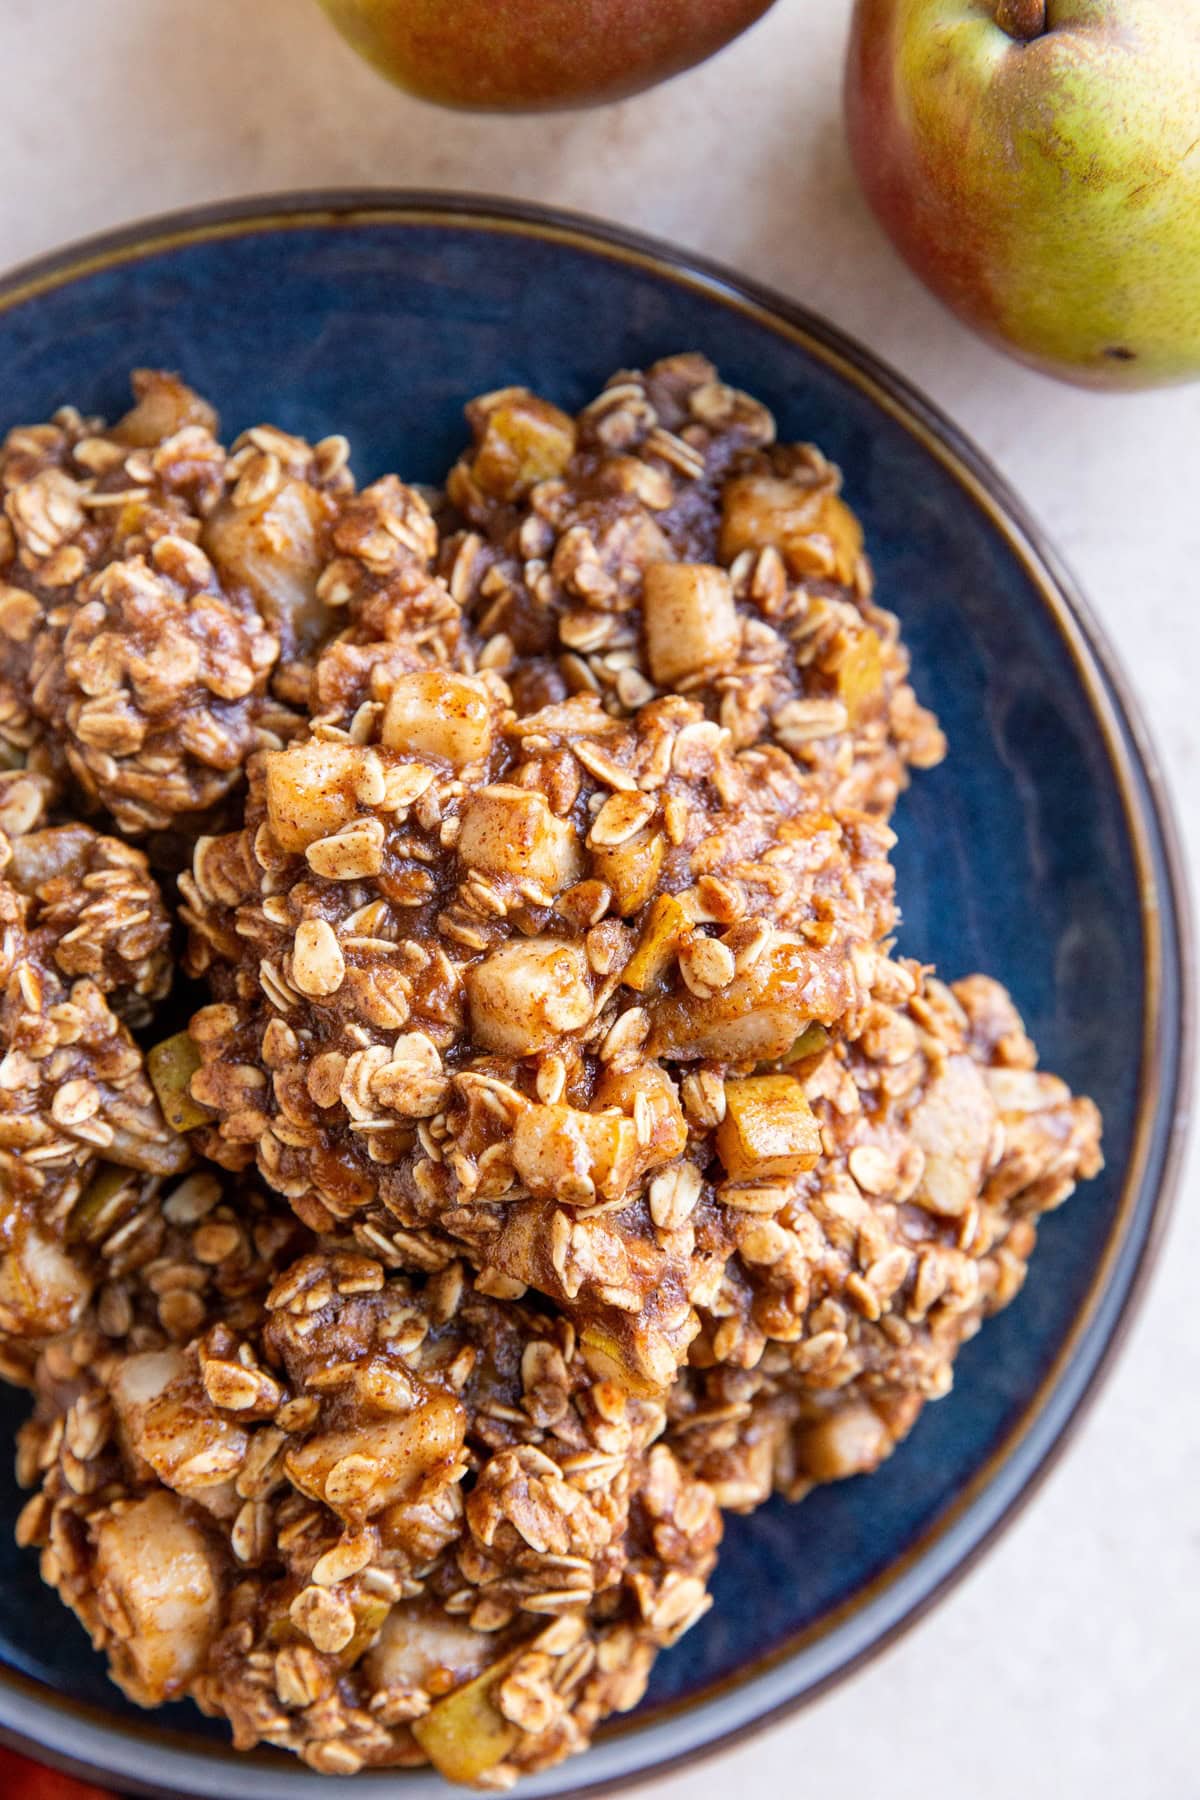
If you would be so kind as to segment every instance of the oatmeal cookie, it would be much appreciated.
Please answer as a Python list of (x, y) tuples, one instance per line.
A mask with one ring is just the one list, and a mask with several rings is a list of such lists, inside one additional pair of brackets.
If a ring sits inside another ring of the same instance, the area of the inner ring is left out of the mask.
[(49, 424), (12, 430), (0, 450), (0, 734), (10, 757), (75, 785), (87, 804), (104, 806), (127, 834), (142, 835), (212, 809), (229, 793), (252, 751), (282, 741), (298, 721), (268, 690), (273, 674), (282, 695), (306, 692), (307, 656), (327, 624), (314, 587), (331, 551), (327, 533), (339, 497), (350, 485), (342, 438), (313, 447), (266, 426), (249, 432), (228, 455), (216, 438), (216, 416), (208, 405), (173, 376), (143, 370), (134, 377), (136, 406), (112, 427), (64, 407)]
[[(198, 844), (192, 872), (182, 878), (192, 973), (207, 980), (216, 999), (191, 1021), (189, 1101), (215, 1117), (196, 1137), (201, 1152), (235, 1168), (252, 1160), (316, 1230), (350, 1219), (387, 1239), (400, 1229), (430, 1257), (445, 1257), (447, 1236), (469, 1246), (476, 1263), (552, 1296), (615, 1360), (624, 1379), (669, 1381), (695, 1327), (694, 1302), (720, 1268), (723, 1211), (737, 1203), (741, 1170), (693, 1160), (695, 1129), (708, 1133), (708, 1094), (725, 1072), (783, 1058), (812, 1022), (844, 1022), (863, 1008), (893, 915), (889, 828), (866, 814), (828, 812), (819, 785), (776, 745), (736, 749), (695, 701), (664, 696), (622, 720), (585, 694), (515, 717), (508, 688), (489, 667), (473, 675), (408, 664), (421, 647), (396, 624), (362, 684), (358, 625), (321, 656), (314, 682), (335, 709), (314, 719), (310, 739), (255, 763), (243, 831)], [(815, 1127), (795, 1082), (779, 1077), (793, 1104), (780, 1113), (778, 1157), (802, 1167), (815, 1152)], [(413, 590), (425, 621), (427, 579)]]
[(692, 1367), (671, 1398), (681, 1456), (715, 1485), (723, 1506), (751, 1507), (777, 1487), (795, 1499), (813, 1482), (872, 1470), (914, 1423), (923, 1403), (949, 1392), (957, 1350), (1020, 1291), (1035, 1244), (1037, 1220), (1101, 1168), (1099, 1116), (1094, 1104), (1036, 1066), (1036, 1052), (1008, 995), (998, 983), (977, 975), (947, 987), (913, 964), (893, 963), (856, 1038), (831, 1045), (802, 1069), (803, 1087), (820, 1122), (823, 1155), (813, 1171), (792, 1182), (775, 1210), (741, 1220), (724, 1279), (691, 1350)]
[(575, 419), (522, 388), (482, 396), (467, 409), (474, 441), (447, 479), (447, 497), (470, 528), (447, 536), (442, 571), (479, 632), (489, 663), (510, 677), (518, 707), (530, 711), (570, 692), (594, 692), (612, 713), (629, 714), (663, 691), (688, 694), (728, 731), (735, 747), (768, 740), (781, 745), (822, 781), (829, 804), (889, 815), (910, 768), (939, 762), (946, 747), (935, 720), (915, 699), (896, 617), (876, 605), (859, 523), (840, 495), (840, 474), (813, 445), (779, 446), (768, 409), (724, 383), (705, 357), (682, 354), (641, 372), (621, 371)]
[[(378, 1261), (325, 1245), (278, 1271), (267, 1295), (223, 1294), (212, 1280), (208, 1219), (191, 1231), (207, 1314), (188, 1343), (155, 1330), (144, 1291), (162, 1257), (117, 1284), (132, 1333), (108, 1335), (93, 1318), (44, 1353), (36, 1373), (37, 1413), (21, 1435), (19, 1474), (38, 1489), (21, 1515), (20, 1540), (42, 1547), (43, 1574), (82, 1618), (126, 1693), (144, 1705), (187, 1694), (232, 1723), (239, 1746), (271, 1741), (329, 1773), (430, 1760), (450, 1778), (499, 1786), (581, 1748), (600, 1718), (639, 1699), (655, 1654), (703, 1614), (721, 1523), (712, 1495), (660, 1443), (662, 1405), (635, 1399), (586, 1370), (569, 1323), (478, 1292), (455, 1263), (429, 1279), (390, 1272)], [(166, 1267), (187, 1267), (187, 1246), (173, 1241)]]
[(191, 1154), (187, 1142), (168, 1127), (159, 1109), (129, 1027), (144, 1024), (169, 983), (171, 921), (141, 853), (82, 824), (0, 838), (0, 1340), (36, 1337), (62, 1329), (78, 1316), (90, 1293), (89, 1259), (75, 1249), (72, 1218), (102, 1159), (148, 1176), (180, 1169)]

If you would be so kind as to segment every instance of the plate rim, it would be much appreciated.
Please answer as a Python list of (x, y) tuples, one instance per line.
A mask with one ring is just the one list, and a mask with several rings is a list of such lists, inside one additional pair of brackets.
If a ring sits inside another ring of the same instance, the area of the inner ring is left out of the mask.
[[(1110, 1373), (1138, 1310), (1169, 1225), (1187, 1141), (1195, 1047), (1195, 960), (1190, 894), (1174, 808), (1151, 736), (1116, 654), (1069, 569), (1015, 491), (965, 433), (903, 376), (849, 335), (807, 307), (713, 259), (588, 215), (482, 194), (381, 187), (353, 187), (270, 193), (174, 210), (70, 242), (0, 275), (0, 316), (58, 287), (171, 249), (269, 232), (367, 225), (430, 225), (539, 237), (652, 272), (753, 317), (832, 368), (915, 438), (944, 467), (1017, 557), (1071, 656), (1106, 746), (1141, 876), (1146, 1015), (1134, 1140), (1117, 1215), (1091, 1285), (1065, 1343), (1014, 1425), (955, 1502), (880, 1579), (883, 1590), (908, 1569), (919, 1569), (986, 1498), (1041, 1424), (1045, 1441), (997, 1509), (899, 1613), (816, 1679), (699, 1742), (653, 1748), (656, 1733), (704, 1716), (732, 1693), (754, 1688), (803, 1653), (805, 1633), (692, 1698), (665, 1704), (646, 1721), (633, 1720), (601, 1741), (645, 1741), (647, 1756), (589, 1781), (586, 1759), (570, 1765), (584, 1779), (563, 1785), (561, 1768), (522, 1784), (528, 1796), (598, 1796), (728, 1750), (820, 1696), (899, 1639), (971, 1570), (1028, 1503), (1060, 1458)], [(102, 1747), (178, 1735), (114, 1720), (101, 1708), (52, 1694), (43, 1684), (0, 1665), (0, 1739), (71, 1770), (163, 1793), (153, 1771), (90, 1760)], [(242, 1756), (219, 1744), (186, 1750), (161, 1741), (157, 1756), (172, 1764), (244, 1771), (246, 1794), (323, 1794), (334, 1800), (397, 1781), (397, 1770), (339, 1779), (315, 1775), (277, 1752)], [(1084, 1377), (1057, 1420), (1050, 1417), (1078, 1356), (1090, 1353)], [(87, 1754), (55, 1746), (65, 1713), (80, 1721)], [(1138, 1215), (1144, 1215), (1132, 1266), (1121, 1268)], [(1111, 1319), (1099, 1317), (1118, 1277), (1124, 1281)], [(1165, 1094), (1158, 1086), (1164, 1060), (1172, 1060), (1174, 1078)], [(230, 1793), (231, 1789), (188, 1784), (187, 1794)], [(838, 1612), (823, 1619), (816, 1640), (837, 1628)], [(1148, 1162), (1160, 1165), (1156, 1187), (1147, 1196)], [(35, 1723), (50, 1735), (49, 1741), (25, 1729)], [(416, 1800), (419, 1779), (409, 1775), (409, 1793)]]

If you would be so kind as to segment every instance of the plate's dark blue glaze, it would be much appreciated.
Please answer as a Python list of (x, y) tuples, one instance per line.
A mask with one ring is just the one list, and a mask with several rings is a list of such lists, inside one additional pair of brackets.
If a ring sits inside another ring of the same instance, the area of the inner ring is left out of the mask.
[[(542, 1779), (532, 1791), (576, 1791), (590, 1782), (638, 1772), (734, 1731), (828, 1680), (918, 1609), (988, 1536), (1044, 1460), (1094, 1378), (1139, 1271), (1171, 1156), (1173, 1121), (1183, 1072), (1179, 899), (1159, 803), (1112, 680), (1063, 597), (1061, 579), (977, 457), (914, 397), (825, 329), (770, 298), (616, 237), (599, 240), (573, 222), (368, 196), (288, 214), (270, 202), (239, 218), (234, 210), (69, 256), (0, 292), (0, 427), (45, 417), (61, 402), (111, 414), (124, 408), (129, 368), (173, 366), (218, 405), (227, 434), (265, 418), (311, 437), (344, 431), (362, 478), (393, 468), (412, 480), (440, 477), (463, 442), (462, 405), (475, 391), (526, 382), (571, 409), (615, 370), (682, 348), (703, 349), (728, 379), (767, 400), (785, 437), (815, 439), (844, 470), (847, 495), (865, 525), (882, 601), (900, 614), (919, 692), (941, 714), (952, 752), (942, 768), (919, 777), (898, 810), (902, 947), (955, 976), (982, 968), (1002, 979), (1017, 997), (1046, 1065), (1092, 1094), (1104, 1110), (1107, 1169), (1046, 1225), (1026, 1291), (962, 1355), (954, 1395), (927, 1410), (910, 1440), (876, 1476), (817, 1492), (800, 1509), (774, 1504), (747, 1520), (731, 1520), (717, 1580), (715, 1609), (675, 1651), (660, 1660), (644, 1723), (611, 1736), (584, 1764)], [(191, 1763), (158, 1741), (109, 1684), (78, 1628), (40, 1588), (33, 1557), (12, 1547), (17, 1497), (6, 1472), (0, 1478), (0, 1662), (37, 1685), (0, 1683), (0, 1723), (134, 1778), (156, 1773), (191, 1792), (260, 1794), (303, 1790), (311, 1779), (252, 1761)], [(98, 1736), (77, 1710), (60, 1709), (51, 1727), (38, 1693), (103, 1707), (110, 1721), (138, 1718), (134, 1734)], [(186, 1707), (158, 1720), (195, 1750), (224, 1735)], [(8, 1435), (22, 1413), (22, 1400), (0, 1401), (0, 1425)]]

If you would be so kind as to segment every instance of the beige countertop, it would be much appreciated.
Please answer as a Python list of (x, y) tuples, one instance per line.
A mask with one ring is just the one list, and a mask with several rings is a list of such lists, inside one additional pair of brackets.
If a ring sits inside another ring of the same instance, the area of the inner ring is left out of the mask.
[[(1172, 779), (1194, 866), (1200, 838), (1200, 592), (1200, 388), (1104, 400), (1021, 371), (954, 324), (896, 262), (855, 192), (839, 128), (840, 65), (850, 0), (781, 0), (766, 21), (716, 61), (652, 95), (603, 111), (529, 120), (472, 119), (436, 112), (393, 92), (351, 57), (307, 0), (1, 0), (5, 100), (0, 116), (0, 264), (11, 264), (74, 237), (167, 208), (255, 191), (370, 183), (489, 190), (603, 214), (709, 253), (823, 311), (925, 389), (994, 458), (1069, 558), (1128, 668)], [(1195, 1656), (1200, 1636), (1200, 1414), (1185, 1270), (1200, 1253), (1200, 1192), (1186, 1184), (1150, 1299), (1098, 1405), (1032, 1506), (949, 1599), (891, 1650), (804, 1713), (723, 1757), (642, 1790), (655, 1800), (716, 1800), (719, 1795), (870, 1793), (925, 1800), (1189, 1799), (1200, 1794)]]

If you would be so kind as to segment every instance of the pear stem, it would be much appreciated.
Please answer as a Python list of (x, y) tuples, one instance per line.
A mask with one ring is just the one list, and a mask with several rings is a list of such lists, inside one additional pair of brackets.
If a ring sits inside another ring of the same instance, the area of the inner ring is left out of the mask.
[(996, 24), (1011, 37), (1021, 41), (1030, 41), (1043, 34), (1047, 28), (1047, 0), (996, 0)]

